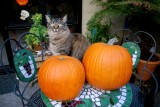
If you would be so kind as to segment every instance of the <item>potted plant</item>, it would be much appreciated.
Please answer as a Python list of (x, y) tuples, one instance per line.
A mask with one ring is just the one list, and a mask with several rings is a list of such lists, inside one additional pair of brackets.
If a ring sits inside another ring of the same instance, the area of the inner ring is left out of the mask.
[[(41, 42), (46, 42), (47, 40), (46, 36), (47, 34), (47, 30), (46, 26), (42, 25), (42, 14), (38, 13), (34, 14), (36, 15), (33, 15), (31, 19), (32, 19), (33, 23), (29, 31), (31, 33), (35, 34), (35, 35), (29, 34), (25, 36), (25, 40), (29, 46), (33, 49), (34, 49), (38, 46), (39, 47)], [(35, 36), (36, 34), (38, 36)]]
[(150, 79), (152, 75), (148, 72), (152, 72), (153, 73), (158, 65), (160, 64), (160, 53), (159, 55), (156, 51), (156, 42), (153, 36), (146, 32), (137, 32), (137, 37), (138, 35), (141, 40), (138, 44), (140, 48), (141, 52), (140, 60), (137, 67), (139, 77), (140, 76), (142, 76), (141, 80), (142, 79), (144, 81), (148, 80)]
[[(96, 12), (89, 21), (89, 25), (88, 23), (89, 28), (97, 23), (101, 22), (104, 24), (102, 25), (110, 25), (110, 23), (106, 23), (102, 22), (104, 19), (109, 18), (113, 19), (114, 17), (121, 16), (126, 16), (126, 20), (124, 24), (125, 26), (123, 27), (139, 31), (140, 30), (146, 31), (154, 35), (160, 33), (159, 31), (160, 23), (160, 1), (156, 0), (106, 0), (108, 1), (100, 0), (92, 0), (92, 2), (91, 3), (95, 5), (95, 4), (100, 6), (102, 9)], [(151, 28), (155, 27), (154, 28), (154, 29)], [(90, 29), (89, 29), (90, 31), (92, 30)], [(147, 27), (146, 25), (147, 23)]]
[(111, 21), (108, 25), (108, 21), (106, 20), (107, 21), (102, 21), (104, 17), (100, 16), (99, 18), (95, 17), (93, 17), (88, 21), (87, 26), (87, 30), (91, 32), (91, 35), (87, 37), (90, 39), (91, 43), (100, 42), (100, 41), (103, 42), (107, 43), (108, 40), (112, 37), (109, 32), (110, 32), (111, 25)]
[[(102, 9), (96, 12), (89, 21), (89, 25), (88, 23), (89, 29), (91, 25), (95, 25), (94, 23), (100, 24), (99, 23), (99, 22), (104, 21), (105, 18), (113, 18), (117, 16), (123, 15), (126, 16), (126, 22), (124, 23), (126, 28), (129, 28), (134, 30), (132, 31), (137, 31), (141, 30), (142, 31), (146, 31), (153, 35), (159, 34), (160, 20), (160, 1), (156, 0), (106, 0), (108, 1), (100, 0), (92, 0), (92, 2), (90, 3), (98, 5), (102, 7)], [(150, 53), (150, 49), (153, 47), (151, 46), (146, 46), (148, 45), (154, 41), (150, 42), (151, 38), (148, 39), (140, 42), (144, 44), (139, 44), (141, 48), (141, 59), (143, 59), (143, 57), (147, 57), (147, 58), (145, 58), (146, 62), (148, 57), (149, 58), (152, 54)], [(144, 48), (145, 44), (148, 44), (145, 46), (149, 49)], [(153, 55), (152, 59), (153, 58), (158, 56), (154, 55)], [(104, 23), (104, 25), (109, 25), (108, 23)], [(144, 51), (148, 51), (147, 53)], [(90, 31), (92, 31), (91, 28)], [(146, 25), (147, 23), (147, 27)], [(99, 34), (98, 36), (100, 36)], [(159, 58), (155, 58), (157, 59)]]

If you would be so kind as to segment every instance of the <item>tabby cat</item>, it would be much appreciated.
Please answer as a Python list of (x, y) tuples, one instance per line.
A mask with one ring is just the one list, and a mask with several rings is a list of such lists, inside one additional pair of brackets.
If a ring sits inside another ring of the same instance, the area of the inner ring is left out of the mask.
[(80, 60), (82, 60), (83, 55), (86, 50), (90, 44), (89, 40), (83, 35), (80, 33), (71, 33), (69, 28), (68, 27), (66, 22), (67, 20), (67, 15), (66, 15), (62, 18), (51, 18), (47, 15), (46, 14), (47, 27), (47, 31), (49, 38), (49, 49), (53, 55), (68, 55), (76, 58)]

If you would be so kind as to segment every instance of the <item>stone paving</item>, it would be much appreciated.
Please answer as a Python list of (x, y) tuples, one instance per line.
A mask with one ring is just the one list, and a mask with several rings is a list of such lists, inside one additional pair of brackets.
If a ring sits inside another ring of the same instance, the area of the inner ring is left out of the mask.
[[(22, 104), (20, 98), (16, 96), (13, 92), (9, 93), (0, 95), (0, 107), (22, 107)], [(32, 86), (28, 86), (27, 90), (26, 91), (25, 95), (28, 99), (36, 90), (38, 90), (39, 87), (38, 84), (35, 84), (35, 85), (31, 87)], [(20, 87), (22, 88), (27, 84), (25, 83), (20, 82)]]

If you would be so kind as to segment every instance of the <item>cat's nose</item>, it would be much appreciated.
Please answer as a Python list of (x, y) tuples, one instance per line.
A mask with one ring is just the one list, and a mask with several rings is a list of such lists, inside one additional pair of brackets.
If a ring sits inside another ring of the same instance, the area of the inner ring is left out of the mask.
[(54, 28), (54, 29), (58, 29), (59, 27), (59, 25), (55, 25)]

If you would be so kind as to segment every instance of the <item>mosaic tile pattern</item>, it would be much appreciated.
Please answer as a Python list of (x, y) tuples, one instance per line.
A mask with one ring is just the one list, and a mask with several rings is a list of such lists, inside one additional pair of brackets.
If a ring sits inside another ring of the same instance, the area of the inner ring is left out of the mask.
[[(42, 93), (42, 98), (44, 102), (47, 106), (48, 107), (75, 107), (80, 104), (84, 104), (83, 103), (82, 99), (91, 99), (91, 100), (96, 106), (97, 107), (101, 107), (101, 101), (100, 96), (106, 93), (113, 95), (113, 93), (114, 92), (110, 91), (101, 90), (91, 86), (92, 85), (85, 84), (85, 85), (79, 95), (73, 100), (69, 102), (60, 102), (54, 101), (48, 98)], [(114, 97), (117, 97), (118, 101), (116, 103), (112, 104), (108, 104), (108, 107), (124, 107), (130, 105), (132, 98), (132, 94), (130, 86), (128, 84), (124, 86), (119, 89), (118, 88), (119, 93), (120, 94)]]
[(18, 77), (21, 81), (26, 82), (28, 82), (34, 79), (35, 75), (37, 74), (37, 70), (36, 63), (34, 59), (34, 57), (31, 51), (25, 49), (21, 49), (21, 50), (17, 52), (14, 56), (14, 63)]
[(138, 46), (139, 45), (133, 42), (126, 42), (121, 45), (128, 50), (132, 57), (133, 67), (134, 68), (136, 68), (140, 59), (140, 53), (141, 55), (140, 47)]

